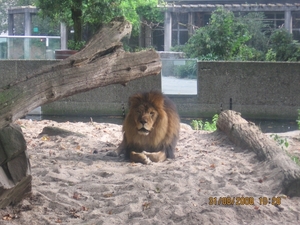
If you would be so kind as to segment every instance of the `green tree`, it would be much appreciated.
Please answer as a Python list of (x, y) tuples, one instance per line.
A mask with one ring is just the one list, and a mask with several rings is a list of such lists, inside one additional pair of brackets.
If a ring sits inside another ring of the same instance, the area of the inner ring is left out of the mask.
[(282, 28), (273, 31), (270, 37), (270, 41), (269, 48), (273, 50), (272, 51), (275, 56), (276, 61), (299, 61), (300, 59), (300, 47), (299, 43), (294, 40), (292, 34), (289, 33), (286, 29)]
[(245, 25), (239, 21), (236, 20), (233, 12), (227, 10), (223, 8), (219, 8), (212, 13), (210, 21), (208, 25), (204, 27), (198, 29), (195, 34), (191, 37), (186, 45), (185, 50), (187, 56), (193, 58), (204, 57), (210, 55), (219, 59), (226, 60), (230, 59), (238, 53), (240, 46), (246, 43), (251, 37)]
[(82, 28), (88, 24), (93, 27), (98, 27), (102, 24), (108, 22), (115, 17), (123, 16), (134, 25), (134, 31), (138, 31), (139, 23), (139, 15), (137, 11), (147, 7), (153, 8), (157, 4), (157, 0), (36, 0), (36, 5), (40, 8), (42, 16), (47, 16), (56, 21), (61, 22), (65, 22), (69, 26), (74, 28), (74, 42), (77, 43), (82, 41)]

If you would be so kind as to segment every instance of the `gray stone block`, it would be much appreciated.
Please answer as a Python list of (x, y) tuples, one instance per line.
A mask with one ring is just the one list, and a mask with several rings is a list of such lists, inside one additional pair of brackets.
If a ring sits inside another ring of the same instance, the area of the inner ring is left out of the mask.
[(10, 125), (0, 130), (0, 141), (2, 148), (3, 148), (6, 155), (6, 160), (8, 161), (13, 158), (15, 157), (22, 152), (26, 151), (26, 142), (20, 127), (19, 126), (14, 124), (10, 124)]
[(7, 158), (6, 159), (6, 155), (4, 150), (1, 145), (0, 143), (0, 167), (4, 161), (5, 162)]
[(11, 160), (7, 162), (7, 167), (11, 177), (14, 183), (16, 184), (29, 174), (30, 176), (30, 166), (29, 162), (28, 157), (25, 151), (24, 151), (16, 157)]
[(7, 175), (2, 167), (0, 167), (0, 188), (2, 187), (4, 189), (9, 189), (13, 187), (14, 185), (14, 184), (7, 176)]

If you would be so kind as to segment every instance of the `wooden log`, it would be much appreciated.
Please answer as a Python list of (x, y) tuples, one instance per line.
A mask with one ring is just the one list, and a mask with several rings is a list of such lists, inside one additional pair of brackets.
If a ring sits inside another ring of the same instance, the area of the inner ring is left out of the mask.
[(3, 128), (17, 119), (25, 115), (36, 107), (82, 92), (95, 88), (117, 83), (124, 84), (131, 80), (150, 75), (156, 75), (160, 73), (161, 69), (161, 62), (159, 56), (154, 50), (150, 50), (133, 53), (125, 52), (122, 47), (120, 40), (131, 32), (131, 24), (123, 19), (118, 18), (100, 29), (98, 33), (90, 40), (83, 50), (72, 56), (56, 64), (44, 67), (36, 71), (33, 69), (32, 73), (21, 75), (22, 79), (16, 81), (4, 87), (0, 87), (0, 128)]
[(220, 113), (217, 123), (217, 128), (225, 133), (233, 143), (240, 147), (250, 149), (256, 153), (259, 160), (267, 160), (273, 170), (276, 177), (273, 177), (273, 179), (282, 186), (282, 192), (290, 196), (300, 196), (300, 167), (296, 163), (292, 161), (289, 157), (280, 147), (276, 142), (268, 137), (253, 123), (246, 120), (241, 117), (240, 113), (231, 110), (227, 110)]

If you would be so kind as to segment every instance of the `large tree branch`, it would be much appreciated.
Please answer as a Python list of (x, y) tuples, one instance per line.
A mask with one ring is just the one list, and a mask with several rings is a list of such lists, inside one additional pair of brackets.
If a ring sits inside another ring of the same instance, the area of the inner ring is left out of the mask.
[(0, 128), (5, 126), (26, 114), (38, 106), (69, 96), (95, 88), (117, 83), (124, 84), (131, 80), (150, 75), (156, 75), (160, 73), (161, 69), (161, 62), (158, 54), (152, 50), (143, 51), (135, 53), (124, 52), (120, 40), (131, 32), (131, 25), (123, 19), (118, 19), (113, 21), (109, 24), (101, 28), (99, 32), (91, 39), (84, 49), (72, 56), (54, 65), (44, 67), (41, 69), (30, 74), (24, 74), (21, 80), (16, 81), (4, 87), (0, 88)]

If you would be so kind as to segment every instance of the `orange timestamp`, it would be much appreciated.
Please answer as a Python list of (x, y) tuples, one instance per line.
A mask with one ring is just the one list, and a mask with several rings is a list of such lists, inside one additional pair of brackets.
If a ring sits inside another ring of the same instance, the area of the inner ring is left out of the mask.
[[(254, 197), (209, 197), (209, 205), (254, 205)], [(260, 206), (261, 205), (280, 205), (281, 203), (281, 197), (274, 197), (270, 198), (264, 197), (260, 197), (258, 198)]]
[(209, 205), (254, 205), (254, 197), (209, 197)]

